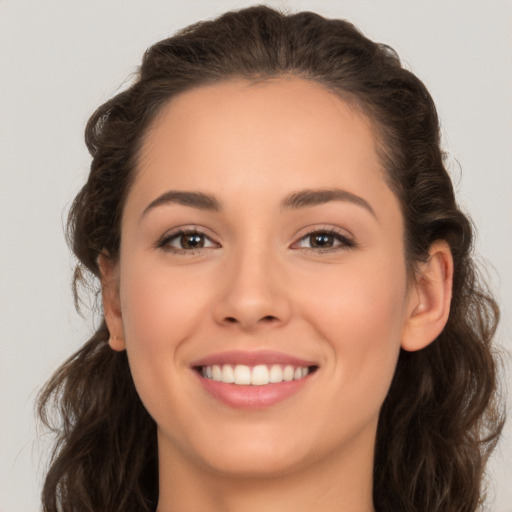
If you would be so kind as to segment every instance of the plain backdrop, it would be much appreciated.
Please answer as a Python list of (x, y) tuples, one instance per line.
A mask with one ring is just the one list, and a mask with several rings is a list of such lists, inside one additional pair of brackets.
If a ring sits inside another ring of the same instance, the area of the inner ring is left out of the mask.
[[(181, 1), (163, 0), (46, 0), (42, 1), (0, 0), (0, 475), (0, 512), (31, 512), (39, 509), (38, 496), (48, 448), (36, 429), (33, 408), (38, 389), (62, 361), (86, 340), (95, 320), (87, 311), (84, 319), (75, 314), (70, 286), (73, 262), (66, 247), (63, 228), (68, 206), (86, 177), (89, 160), (82, 137), (87, 118), (99, 104), (115, 93), (136, 69), (145, 48), (187, 24), (255, 2), (238, 0)], [(395, 47), (407, 66), (425, 81), (439, 109), (445, 148), (461, 205), (470, 212), (479, 231), (477, 246), (493, 288), (498, 291), (504, 315), (499, 334), (506, 362), (511, 354), (512, 268), (512, 9), (511, 1), (427, 0), (386, 1), (305, 0), (301, 1), (272, 1), (268, 4), (292, 10), (313, 10), (325, 15), (348, 18), (372, 38)], [(498, 512), (512, 512), (512, 429), (509, 421), (502, 443), (491, 463), (489, 509)], [(507, 382), (511, 384), (511, 366), (509, 362)]]

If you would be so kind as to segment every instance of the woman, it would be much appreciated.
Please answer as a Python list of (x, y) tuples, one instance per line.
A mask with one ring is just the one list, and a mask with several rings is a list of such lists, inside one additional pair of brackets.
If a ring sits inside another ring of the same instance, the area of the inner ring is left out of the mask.
[(45, 510), (287, 510), (474, 511), (480, 506), (484, 465), (502, 425), (495, 403), (495, 368), (490, 345), (499, 311), (491, 296), (479, 285), (470, 253), (472, 238), (470, 221), (458, 210), (440, 149), (438, 119), (430, 96), (418, 78), (402, 68), (393, 50), (369, 41), (348, 23), (308, 13), (285, 16), (265, 7), (254, 7), (191, 27), (147, 50), (136, 83), (100, 107), (89, 121), (85, 136), (93, 159), (89, 179), (75, 200), (70, 216), (70, 242), (79, 261), (75, 285), (87, 270), (101, 281), (104, 321), (89, 342), (59, 370), (40, 396), (42, 419), (54, 400), (62, 415), (56, 452), (43, 491)]

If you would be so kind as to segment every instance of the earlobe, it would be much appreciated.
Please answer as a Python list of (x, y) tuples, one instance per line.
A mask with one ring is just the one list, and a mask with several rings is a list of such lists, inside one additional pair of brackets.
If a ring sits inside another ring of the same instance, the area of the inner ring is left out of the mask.
[(449, 316), (452, 291), (453, 271), (453, 260), (450, 248), (445, 241), (438, 241), (433, 243), (429, 251), (429, 257), (427, 261), (419, 264), (416, 279), (411, 291), (409, 302), (409, 309), (402, 337), (402, 349), (409, 351), (417, 351), (427, 346), (437, 338), (444, 328)]
[(109, 339), (109, 346), (115, 351), (120, 351), (118, 352), (125, 350), (125, 345), (124, 340), (122, 337), (114, 336), (111, 335)]
[(110, 347), (116, 351), (123, 351), (125, 348), (124, 335), (119, 295), (119, 265), (108, 256), (102, 253), (98, 258), (98, 264), (100, 269), (103, 306), (105, 320), (110, 334), (109, 343)]

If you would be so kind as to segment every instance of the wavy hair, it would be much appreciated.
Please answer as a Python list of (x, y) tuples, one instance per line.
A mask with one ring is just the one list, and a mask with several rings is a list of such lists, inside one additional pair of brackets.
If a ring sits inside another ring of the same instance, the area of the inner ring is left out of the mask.
[[(375, 455), (373, 498), (377, 510), (403, 512), (474, 512), (482, 504), (484, 465), (498, 438), (503, 423), (497, 397), (496, 361), (492, 343), (499, 312), (496, 303), (478, 278), (472, 255), (472, 225), (456, 204), (452, 184), (444, 164), (437, 113), (431, 97), (421, 80), (404, 68), (395, 52), (388, 46), (371, 41), (347, 21), (328, 19), (309, 12), (286, 15), (261, 5), (227, 13), (214, 20), (195, 24), (152, 46), (146, 52), (133, 84), (98, 108), (86, 126), (86, 142), (92, 158), (89, 178), (75, 199), (69, 214), (68, 240), (78, 260), (74, 281), (75, 300), (80, 283), (88, 276), (99, 277), (98, 256), (102, 250), (116, 258), (120, 245), (120, 224), (125, 198), (133, 180), (139, 150), (148, 127), (163, 105), (182, 91), (231, 79), (255, 80), (283, 76), (296, 76), (319, 83), (362, 111), (372, 122), (389, 183), (400, 201), (404, 219), (406, 260), (412, 277), (417, 262), (426, 260), (432, 242), (444, 239), (450, 246), (454, 261), (453, 299), (447, 325), (436, 341), (420, 352), (400, 352), (396, 373), (380, 414)], [(131, 377), (126, 354), (112, 351), (108, 346), (109, 333), (104, 320), (89, 341), (58, 370), (39, 395), (38, 410), (43, 423), (55, 433), (56, 442), (43, 490), (43, 510), (49, 512), (154, 511), (158, 498), (156, 426), (139, 399)]]

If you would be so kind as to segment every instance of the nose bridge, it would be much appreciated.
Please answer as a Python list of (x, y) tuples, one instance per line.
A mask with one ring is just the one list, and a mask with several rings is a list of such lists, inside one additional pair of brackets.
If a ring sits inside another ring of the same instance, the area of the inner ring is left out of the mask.
[(290, 306), (284, 284), (278, 254), (270, 248), (271, 244), (254, 238), (238, 245), (231, 253), (227, 259), (223, 279), (222, 293), (216, 306), (216, 314), (217, 320), (224, 323), (237, 324), (246, 329), (252, 328), (263, 323), (283, 323), (287, 321), (290, 313)]

